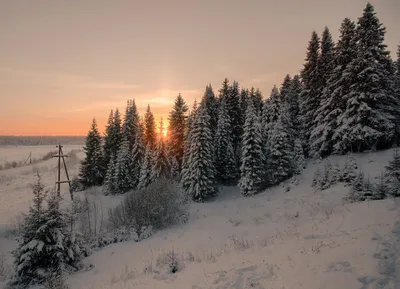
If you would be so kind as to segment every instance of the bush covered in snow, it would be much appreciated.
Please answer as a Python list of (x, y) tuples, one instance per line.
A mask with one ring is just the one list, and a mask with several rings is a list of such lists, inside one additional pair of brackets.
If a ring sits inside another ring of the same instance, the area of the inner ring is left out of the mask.
[[(79, 267), (79, 263), (82, 257), (81, 243), (79, 237), (68, 225), (67, 219), (68, 214), (60, 209), (60, 197), (54, 192), (45, 191), (39, 177), (37, 182), (33, 187), (34, 199), (29, 211), (24, 220), (24, 224), (21, 237), (17, 249), (13, 252), (14, 258), (14, 271), (9, 284), (12, 288), (23, 288), (35, 284), (41, 284), (49, 280), (66, 272), (76, 271)], [(47, 207), (45, 202), (47, 199)]]
[(124, 228), (127, 229), (133, 229), (139, 239), (142, 238), (144, 233), (150, 229), (161, 229), (177, 223), (180, 221), (185, 221), (187, 216), (186, 198), (179, 186), (167, 179), (160, 179), (145, 188), (131, 192), (125, 197), (121, 204), (109, 212), (109, 219), (112, 227), (116, 229)]

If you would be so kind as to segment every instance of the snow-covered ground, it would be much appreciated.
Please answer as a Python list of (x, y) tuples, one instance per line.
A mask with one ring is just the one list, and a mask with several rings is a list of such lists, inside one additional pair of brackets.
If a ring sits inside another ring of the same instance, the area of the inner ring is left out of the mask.
[[(343, 199), (349, 188), (342, 185), (337, 185), (321, 192), (310, 187), (314, 172), (327, 161), (343, 165), (346, 157), (336, 156), (319, 163), (310, 163), (299, 179), (299, 185), (291, 184), (288, 192), (285, 186), (275, 187), (251, 198), (242, 198), (236, 187), (224, 187), (217, 199), (209, 203), (191, 205), (188, 223), (155, 233), (149, 238), (139, 242), (125, 242), (111, 245), (100, 250), (84, 260), (85, 265), (94, 264), (91, 270), (70, 275), (68, 282), (72, 288), (128, 288), (155, 289), (159, 288), (224, 289), (263, 288), (316, 288), (332, 289), (343, 288), (400, 288), (400, 200), (388, 200), (348, 204), (343, 203)], [(0, 172), (0, 180), (7, 179), (0, 186), (0, 228), (4, 229), (17, 213), (26, 211), (32, 195), (28, 185), (36, 180), (31, 168), (27, 167)], [(366, 176), (373, 178), (379, 175), (394, 153), (389, 150), (382, 152), (356, 155), (356, 159)], [(166, 257), (172, 250), (179, 258), (179, 271), (172, 275), (165, 267)], [(0, 236), (0, 253), (9, 254), (16, 243)], [(51, 169), (43, 173), (43, 179), (50, 187), (54, 186), (55, 171)], [(118, 199), (101, 196), (96, 196), (107, 207), (115, 205)], [(40, 165), (51, 168), (56, 166), (56, 160), (50, 160)], [(75, 173), (79, 164), (71, 164), (70, 170)], [(8, 254), (7, 262), (12, 261)]]
[[(46, 145), (24, 146), (18, 146), (4, 145), (0, 147), (0, 165), (5, 163), (14, 161), (18, 162), (22, 161), (23, 163), (29, 156), (31, 152), (31, 159), (40, 159), (48, 153), (52, 151), (56, 151), (57, 149), (55, 145)], [(66, 145), (63, 147), (63, 151), (66, 155), (70, 150), (82, 150), (83, 145)]]

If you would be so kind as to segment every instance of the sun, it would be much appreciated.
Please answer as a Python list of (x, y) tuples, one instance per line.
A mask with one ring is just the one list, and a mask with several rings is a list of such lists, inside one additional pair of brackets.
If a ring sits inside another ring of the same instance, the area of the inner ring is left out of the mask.
[(167, 137), (167, 129), (164, 129), (163, 132), (163, 136), (166, 137)]

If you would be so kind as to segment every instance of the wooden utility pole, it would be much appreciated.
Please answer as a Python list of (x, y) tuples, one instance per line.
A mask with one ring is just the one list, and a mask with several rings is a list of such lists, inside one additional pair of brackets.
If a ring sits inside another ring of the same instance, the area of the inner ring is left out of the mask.
[[(53, 156), (58, 158), (57, 175), (57, 179), (56, 183), (57, 187), (57, 193), (59, 197), (61, 193), (61, 184), (63, 183), (67, 183), (69, 184), (71, 200), (73, 200), (73, 195), (71, 189), (71, 181), (70, 181), (68, 172), (65, 160), (66, 156), (67, 158), (68, 156), (63, 154), (62, 148), (63, 146), (59, 144), (59, 145), (55, 146), (58, 148), (58, 154)], [(63, 181), (61, 181), (61, 159), (62, 159), (64, 167), (65, 172), (66, 174), (67, 180)]]

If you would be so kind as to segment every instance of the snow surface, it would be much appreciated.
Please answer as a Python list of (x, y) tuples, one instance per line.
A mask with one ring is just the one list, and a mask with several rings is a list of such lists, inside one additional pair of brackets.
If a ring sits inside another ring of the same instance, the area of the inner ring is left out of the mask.
[[(84, 260), (85, 265), (94, 264), (93, 269), (71, 275), (68, 279), (71, 288), (104, 288), (179, 289), (190, 288), (195, 289), (290, 288), (333, 288), (400, 288), (400, 200), (388, 200), (348, 204), (343, 203), (343, 199), (349, 188), (339, 184), (321, 192), (310, 187), (315, 170), (322, 169), (325, 162), (344, 164), (346, 157), (335, 156), (321, 162), (310, 162), (296, 185), (287, 183), (268, 190), (254, 197), (242, 198), (237, 187), (224, 187), (216, 200), (208, 203), (191, 205), (189, 220), (183, 225), (158, 232), (149, 238), (139, 242), (125, 242), (111, 245), (100, 250)], [(36, 180), (31, 168), (27, 167), (0, 172), (0, 183), (5, 173), (10, 180), (0, 184), (0, 231), (19, 213), (27, 211), (32, 195), (29, 184)], [(376, 178), (392, 157), (393, 150), (374, 153), (356, 154), (355, 158), (367, 177)], [(165, 266), (165, 254), (173, 249), (179, 257), (179, 271), (174, 274), (169, 273)], [(15, 242), (4, 238), (2, 233), (0, 240), (0, 252), (7, 255), (6, 262), (11, 263), (9, 252), (16, 246)], [(43, 181), (50, 186), (54, 186), (55, 171), (50, 170), (43, 173)], [(119, 198), (100, 196), (94, 196), (106, 204), (105, 209), (118, 203)], [(55, 159), (40, 164), (50, 167), (57, 165)], [(71, 170), (78, 169), (76, 164)]]

